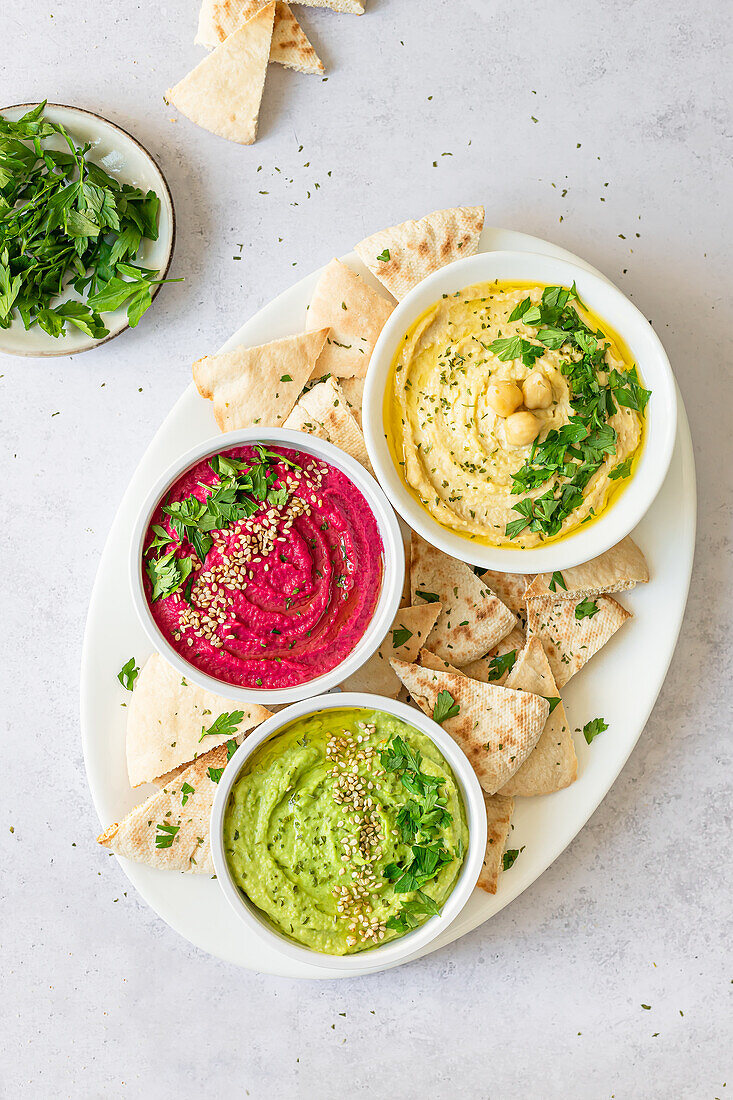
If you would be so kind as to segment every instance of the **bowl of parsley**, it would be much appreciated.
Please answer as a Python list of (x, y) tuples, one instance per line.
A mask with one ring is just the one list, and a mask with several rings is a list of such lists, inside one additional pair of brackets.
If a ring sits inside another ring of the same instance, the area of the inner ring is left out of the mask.
[(46, 102), (17, 105), (0, 110), (0, 352), (31, 357), (70, 355), (91, 349), (138, 324), (166, 279), (175, 243), (175, 214), (171, 194), (162, 172), (150, 153), (127, 131), (100, 116), (77, 107)]

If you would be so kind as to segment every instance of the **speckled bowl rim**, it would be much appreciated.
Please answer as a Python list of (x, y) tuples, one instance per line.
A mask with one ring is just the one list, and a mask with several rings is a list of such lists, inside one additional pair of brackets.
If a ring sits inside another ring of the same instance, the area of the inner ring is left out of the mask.
[[(474, 890), (483, 864), (487, 840), (487, 818), (483, 792), (473, 768), (457, 742), (435, 722), (422, 712), (404, 703), (374, 694), (359, 692), (342, 692), (302, 700), (286, 708), (266, 721), (244, 740), (225, 769), (219, 782), (212, 809), (210, 833), (212, 855), (217, 881), (234, 911), (245, 927), (289, 959), (349, 974), (375, 970), (404, 961), (442, 934), (461, 911)], [(223, 836), (224, 814), (231, 790), (243, 766), (254, 751), (296, 719), (323, 711), (344, 708), (359, 708), (382, 711), (399, 718), (427, 736), (439, 749), (454, 773), (464, 803), (469, 833), (468, 849), (458, 878), (440, 913), (409, 933), (385, 944), (350, 955), (341, 956), (321, 953), (298, 944), (278, 931), (269, 920), (233, 883), (224, 851)]]

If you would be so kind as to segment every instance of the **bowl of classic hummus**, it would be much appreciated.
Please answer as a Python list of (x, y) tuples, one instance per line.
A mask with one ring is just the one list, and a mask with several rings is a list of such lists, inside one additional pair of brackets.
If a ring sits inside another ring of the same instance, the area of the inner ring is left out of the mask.
[(482, 866), (486, 844), (486, 810), (480, 785), (463, 751), (439, 725), (407, 704), (359, 692), (327, 695), (294, 704), (267, 721), (239, 747), (220, 780), (212, 813), (212, 852), (217, 879), (242, 924), (290, 958), (346, 972), (387, 966), (410, 957), (447, 928), (470, 896)]
[(454, 557), (485, 568), (528, 573), (551, 571), (586, 561), (620, 541), (636, 526), (660, 490), (670, 463), (676, 430), (676, 392), (670, 365), (658, 337), (638, 309), (606, 280), (566, 261), (529, 253), (495, 252), (476, 255), (446, 266), (420, 283), (400, 302), (382, 331), (371, 360), (364, 393), (363, 424), (370, 459), (385, 492), (402, 517), (427, 540)]
[(199, 445), (176, 461), (151, 489), (139, 513), (132, 540), (131, 581), (136, 610), (153, 646), (183, 675), (205, 689), (238, 701), (284, 704), (332, 688), (366, 662), (381, 642), (400, 604), (405, 558), (397, 518), (379, 487), (363, 467), (330, 443), (286, 429), (245, 430), (228, 433)]

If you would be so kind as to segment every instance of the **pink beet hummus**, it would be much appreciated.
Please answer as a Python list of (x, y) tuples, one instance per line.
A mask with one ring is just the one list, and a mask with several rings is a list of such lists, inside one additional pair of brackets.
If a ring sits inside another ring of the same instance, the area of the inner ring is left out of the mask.
[(180, 655), (197, 668), (223, 682), (246, 687), (272, 689), (302, 684), (333, 669), (346, 658), (362, 637), (375, 610), (381, 588), (383, 547), (376, 520), (361, 492), (340, 470), (303, 452), (281, 447), (245, 447), (233, 448), (204, 459), (178, 479), (156, 508), (144, 539), (143, 568), (146, 597), (160, 631)]

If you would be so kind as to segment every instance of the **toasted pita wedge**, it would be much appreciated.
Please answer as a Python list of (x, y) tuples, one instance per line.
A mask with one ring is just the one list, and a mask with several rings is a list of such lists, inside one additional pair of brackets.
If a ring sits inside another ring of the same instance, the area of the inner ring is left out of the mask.
[(382, 282), (398, 301), (430, 273), (457, 259), (474, 254), (477, 250), (484, 219), (484, 207), (461, 207), (436, 211), (417, 221), (409, 221), (378, 232), (357, 244), (355, 249), (359, 257), (372, 273)]
[(362, 15), (365, 9), (362, 0), (294, 0), (294, 2), (307, 6), (327, 8), (340, 13), (344, 13)]
[(407, 663), (414, 662), (441, 609), (439, 604), (401, 608), (397, 613), (391, 627), (377, 652), (358, 670), (341, 684), (342, 690), (372, 692), (394, 699), (399, 695), (401, 683), (390, 665), (390, 659), (395, 657)]
[(211, 873), (213, 869), (210, 842), (210, 817), (218, 780), (217, 773), (227, 765), (227, 748), (224, 744), (201, 757), (179, 775), (174, 783), (158, 791), (134, 809), (119, 823), (111, 826), (97, 838), (99, 843), (123, 857), (158, 868), (196, 873)]
[(595, 601), (599, 609), (595, 615), (578, 620), (574, 617), (577, 600), (555, 599), (527, 599), (527, 620), (528, 636), (536, 635), (541, 641), (548, 659), (557, 687), (562, 688), (612, 636), (631, 617), (630, 613), (610, 597), (598, 596)]
[(327, 440), (343, 450), (373, 474), (362, 432), (350, 410), (340, 386), (333, 378), (329, 378), (304, 393), (283, 426), (305, 432)]
[[(565, 587), (549, 573), (537, 575), (528, 587), (526, 594), (527, 598), (545, 597), (574, 600), (632, 589), (638, 583), (646, 583), (649, 579), (649, 571), (643, 553), (628, 535), (618, 544), (606, 552), (586, 563), (560, 571)], [(549, 589), (552, 583), (554, 591)]]
[[(324, 71), (323, 65), (288, 4), (282, 0), (277, 0), (276, 5), (269, 60), (300, 72), (321, 75)], [(203, 0), (195, 42), (209, 48), (214, 48), (265, 6), (270, 0)]]
[(258, 426), (278, 427), (283, 424), (299, 396), (324, 345), (328, 330), (324, 329), (317, 332), (299, 334), (252, 348), (241, 346), (231, 351), (201, 358), (193, 364), (193, 378), (201, 396), (213, 400), (216, 423), (222, 431)]
[(339, 383), (352, 412), (360, 428), (362, 427), (362, 407), (365, 378), (353, 377), (355, 378), (342, 378)]
[[(426, 668), (434, 671), (447, 672), (458, 674), (462, 674), (461, 670), (439, 657), (435, 653), (423, 647), (418, 654), (418, 660), (419, 664)], [(438, 605), (429, 605), (432, 606), (440, 606)]]
[(425, 713), (432, 717), (439, 693), (446, 690), (460, 709), (457, 715), (444, 721), (443, 726), (465, 752), (487, 794), (493, 794), (503, 787), (524, 762), (538, 741), (549, 712), (548, 700), (536, 695), (475, 681), (459, 673), (433, 671), (416, 664), (409, 664), (393, 659), (392, 666), (402, 682)]
[(244, 734), (269, 717), (272, 712), (257, 704), (244, 705), (199, 688), (178, 673), (159, 654), (153, 654), (144, 665), (137, 680), (128, 709), (126, 748), (129, 781), (133, 788), (157, 778), (228, 740), (233, 736), (208, 736), (201, 740), (202, 727), (208, 728), (221, 713), (243, 712), (243, 718), (237, 725), (237, 734)]
[(547, 658), (541, 643), (536, 636), (531, 636), (505, 683), (507, 687), (543, 696), (550, 701), (551, 710), (537, 744), (525, 762), (502, 789), (501, 794), (517, 796), (532, 796), (550, 793), (568, 786), (577, 779), (577, 760), (572, 735), (566, 713)]
[(403, 586), (400, 604), (401, 608), (411, 606), (410, 573), (410, 558), (411, 548), (409, 535), (406, 537), (403, 533), (403, 548), (405, 559), (405, 564)]
[(340, 378), (365, 376), (371, 355), (379, 335), (394, 306), (341, 261), (334, 259), (324, 269), (314, 290), (307, 313), (306, 328), (311, 330), (329, 327), (330, 333), (314, 370), (314, 378), (328, 374)]
[(252, 144), (256, 138), (259, 112), (273, 33), (275, 4), (273, 0), (222, 42), (185, 77), (165, 94), (165, 99), (199, 126), (227, 139), (243, 144)]
[(465, 675), (483, 682), (501, 685), (506, 681), (512, 666), (508, 666), (501, 674), (497, 676), (498, 668), (496, 663), (491, 664), (498, 657), (513, 653), (517, 657), (525, 645), (525, 633), (519, 626), (515, 626), (512, 631), (493, 648), (486, 656), (464, 665), (460, 669)]
[(492, 895), (497, 892), (499, 874), (502, 869), (502, 861), (503, 853), (509, 833), (514, 806), (514, 800), (501, 794), (490, 795), (483, 794), (487, 813), (487, 844), (482, 868), (476, 885)]
[(523, 612), (525, 605), (525, 590), (529, 582), (533, 579), (531, 575), (508, 573), (502, 573), (492, 570), (485, 570), (480, 574), (482, 579), (507, 607), (515, 613)]
[(430, 599), (436, 596), (443, 606), (443, 611), (428, 641), (428, 647), (438, 656), (460, 666), (474, 660), (483, 655), (509, 633), (516, 624), (515, 616), (489, 589), (466, 564), (444, 554), (413, 532), (411, 556), (411, 601), (413, 605), (421, 602), (421, 591)]

